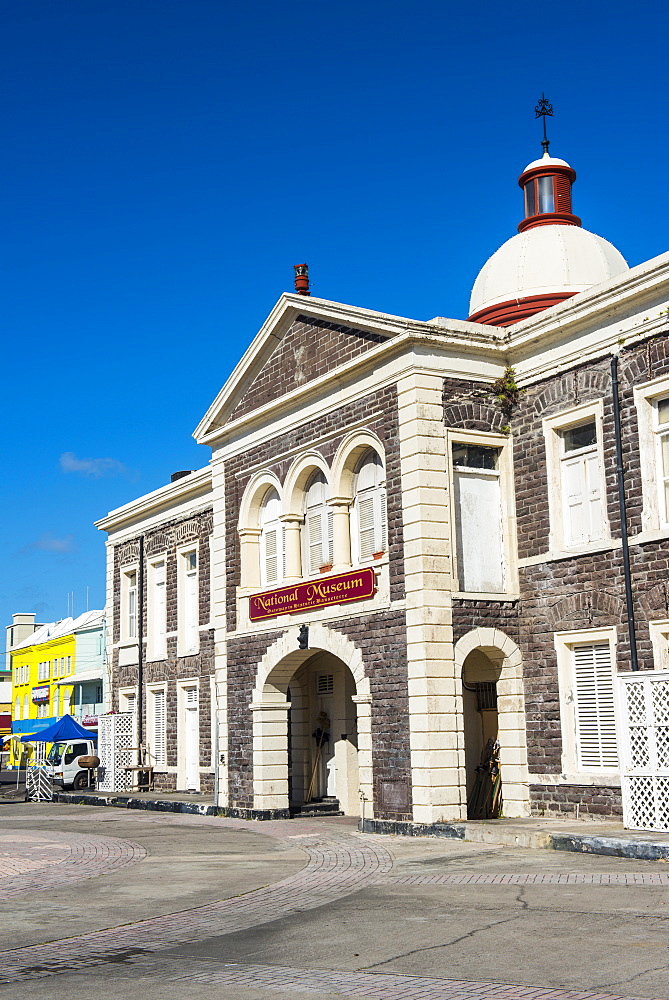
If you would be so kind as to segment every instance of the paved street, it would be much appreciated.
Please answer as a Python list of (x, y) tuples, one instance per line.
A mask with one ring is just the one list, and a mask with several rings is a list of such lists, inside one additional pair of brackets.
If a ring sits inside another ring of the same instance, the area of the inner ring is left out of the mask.
[(266, 1000), (280, 993), (297, 998), (358, 997), (529, 1000), (596, 1000), (597, 996), (669, 998), (669, 864), (429, 839), (360, 836), (349, 819), (309, 820), (260, 824), (191, 816), (60, 805), (1, 804), (0, 863), (4, 950), (0, 977), (0, 998), (135, 998), (215, 997)]

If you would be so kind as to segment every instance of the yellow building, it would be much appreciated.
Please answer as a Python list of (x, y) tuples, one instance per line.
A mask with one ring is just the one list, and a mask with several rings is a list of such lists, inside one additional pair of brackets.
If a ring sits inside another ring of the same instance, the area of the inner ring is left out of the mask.
[[(104, 709), (104, 630), (103, 611), (90, 611), (75, 619), (71, 618), (38, 627), (35, 632), (9, 648), (12, 686), (12, 733), (20, 736), (36, 734), (67, 713), (76, 716), (82, 724), (97, 728), (97, 715)], [(10, 758), (10, 766), (18, 762)]]

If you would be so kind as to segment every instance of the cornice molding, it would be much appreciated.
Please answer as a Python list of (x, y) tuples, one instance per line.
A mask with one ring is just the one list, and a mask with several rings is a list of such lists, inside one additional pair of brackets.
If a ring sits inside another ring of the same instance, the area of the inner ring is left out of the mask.
[(202, 498), (211, 491), (212, 467), (206, 467), (138, 498), (110, 512), (103, 518), (93, 523), (100, 530), (108, 532), (118, 529), (140, 518), (144, 518), (159, 511), (168, 509), (192, 496), (198, 496)]

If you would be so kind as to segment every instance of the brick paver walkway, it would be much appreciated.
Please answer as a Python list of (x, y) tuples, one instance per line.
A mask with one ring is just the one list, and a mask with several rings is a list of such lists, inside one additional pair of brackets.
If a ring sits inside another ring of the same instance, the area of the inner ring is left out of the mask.
[[(150, 973), (182, 984), (195, 983), (287, 993), (298, 991), (387, 1000), (591, 1000), (632, 1000), (607, 993), (442, 979), (380, 972), (347, 972), (288, 968), (175, 958), (160, 953), (177, 945), (246, 929), (304, 910), (319, 907), (372, 884), (535, 884), (668, 885), (669, 873), (593, 874), (589, 873), (392, 875), (392, 857), (382, 844), (365, 838), (336, 834), (326, 840), (320, 835), (294, 835), (290, 838), (304, 849), (310, 859), (303, 869), (281, 881), (237, 897), (119, 927), (49, 943), (5, 952), (0, 973), (1, 984), (102, 967), (118, 969), (120, 961), (126, 975)], [(101, 861), (128, 863), (127, 856), (136, 861), (135, 845), (110, 838), (67, 835), (74, 849), (97, 844), (77, 865), (86, 867), (91, 878)], [(64, 865), (61, 860), (40, 870), (39, 880)], [(54, 839), (44, 837), (43, 849), (53, 848)], [(35, 871), (11, 878), (34, 879)], [(0, 841), (0, 850), (7, 854), (7, 839)]]
[(139, 954), (148, 955), (188, 941), (245, 929), (294, 913), (321, 906), (356, 891), (389, 872), (392, 864), (391, 855), (382, 848), (351, 837), (327, 840), (306, 837), (296, 838), (309, 856), (309, 863), (293, 876), (241, 896), (123, 926), (40, 945), (4, 952), (0, 973), (0, 984), (89, 967)]
[(669, 886), (669, 873), (569, 873), (517, 873), (495, 874), (490, 873), (442, 874), (427, 875), (423, 874), (391, 875), (383, 880), (387, 883), (412, 885), (439, 884), (501, 884), (524, 885), (538, 884), (585, 885), (630, 885)]
[(212, 969), (203, 967), (214, 963), (179, 961), (140, 962), (136, 965), (144, 972), (165, 977), (168, 973), (173, 982), (209, 984), (216, 986), (262, 989), (280, 993), (303, 992), (315, 992), (379, 1000), (636, 1000), (631, 997), (587, 990), (579, 991), (541, 987), (456, 980), (388, 973), (346, 972), (257, 965), (221, 964)]
[(0, 835), (0, 901), (14, 898), (26, 892), (58, 889), (77, 881), (108, 874), (128, 865), (142, 860), (146, 855), (145, 849), (138, 844), (112, 837), (84, 835), (71, 833), (56, 836), (22, 831), (14, 833), (10, 832)]

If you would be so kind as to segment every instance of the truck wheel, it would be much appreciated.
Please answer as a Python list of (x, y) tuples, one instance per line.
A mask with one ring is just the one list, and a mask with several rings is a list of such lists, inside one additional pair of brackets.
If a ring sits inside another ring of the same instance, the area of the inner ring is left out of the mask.
[(73, 790), (78, 791), (84, 789), (88, 787), (88, 776), (86, 772), (82, 771), (75, 776), (73, 783)]

